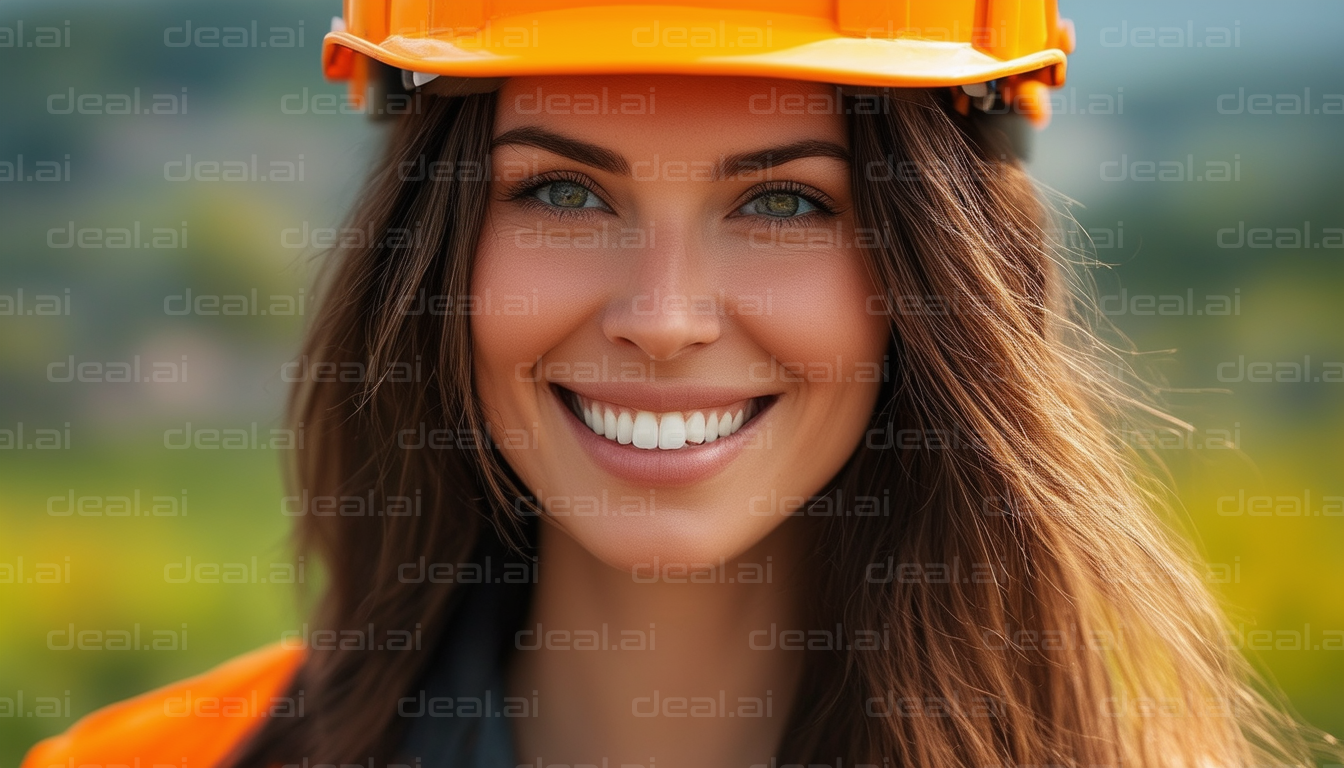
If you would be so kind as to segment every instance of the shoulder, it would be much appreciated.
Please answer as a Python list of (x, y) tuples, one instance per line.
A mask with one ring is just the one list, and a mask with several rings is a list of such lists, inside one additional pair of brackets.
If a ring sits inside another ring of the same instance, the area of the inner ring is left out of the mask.
[(25, 757), (21, 768), (64, 768), (73, 765), (153, 767), (157, 764), (203, 768), (221, 759), (267, 715), (302, 716), (302, 702), (281, 698), (305, 654), (301, 647), (286, 647), (276, 643), (234, 658), (204, 673), (99, 709), (76, 722), (64, 733), (36, 744)]

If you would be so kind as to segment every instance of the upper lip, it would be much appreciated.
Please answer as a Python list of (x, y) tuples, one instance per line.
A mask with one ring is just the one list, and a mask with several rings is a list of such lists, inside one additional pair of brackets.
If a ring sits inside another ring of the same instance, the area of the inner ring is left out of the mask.
[(613, 382), (591, 383), (549, 382), (553, 386), (571, 391), (589, 399), (642, 411), (658, 413), (704, 410), (728, 406), (745, 400), (775, 395), (779, 392), (766, 392), (739, 387), (691, 383), (671, 383), (660, 385), (645, 383)]

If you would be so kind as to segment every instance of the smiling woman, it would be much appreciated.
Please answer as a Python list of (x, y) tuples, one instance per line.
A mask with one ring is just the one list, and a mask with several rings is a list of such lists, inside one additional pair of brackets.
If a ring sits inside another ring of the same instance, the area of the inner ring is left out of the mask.
[[(289, 418), (307, 431), (292, 471), (301, 544), (325, 563), (327, 584), (312, 630), (194, 680), (107, 711), (34, 750), (28, 765), (140, 759), (229, 765), (511, 766), (1040, 765), (1234, 766), (1307, 761), (1298, 729), (1258, 693), (1188, 552), (1158, 521), (1131, 459), (1108, 439), (1107, 423), (1128, 401), (1078, 317), (1067, 273), (1046, 241), (1047, 215), (1013, 153), (1005, 120), (972, 108), (1020, 104), (1042, 60), (961, 83), (884, 74), (901, 89), (834, 86), (873, 79), (818, 65), (807, 79), (690, 71), (680, 52), (666, 69), (590, 65), (587, 72), (476, 71), (420, 95), (424, 109), (402, 116), (349, 228), (378, 235), (334, 249), (302, 361), (332, 371), (422, 370), (425, 376), (296, 377)], [(219, 722), (216, 705), (169, 722), (184, 688), (207, 701), (281, 701)], [(382, 48), (338, 30), (340, 45), (405, 66), (407, 38), (391, 36)], [(409, 90), (434, 81), (434, 72), (407, 71)]]
[[(643, 518), (568, 516), (558, 526), (599, 560), (624, 570), (655, 555), (690, 563), (742, 554), (790, 517), (791, 509), (764, 515), (739, 514), (754, 499), (776, 494), (805, 499), (824, 486), (852, 454), (872, 416), (888, 341), (886, 313), (867, 312), (870, 297), (880, 294), (854, 241), (848, 142), (843, 114), (757, 117), (742, 107), (752, 95), (779, 83), (727, 78), (707, 92), (702, 80), (665, 77), (600, 78), (611, 92), (655, 87), (660, 97), (657, 115), (520, 116), (510, 108), (537, 80), (515, 77), (498, 93), (493, 158), (496, 179), (512, 167), (528, 168), (529, 177), (493, 189), (476, 255), (472, 293), (519, 294), (540, 287), (542, 316), (482, 316), (472, 326), (476, 386), (492, 430), (538, 428), (549, 440), (502, 454), (527, 488), (551, 497), (584, 497), (601, 488), (621, 497), (648, 497), (653, 514)], [(535, 234), (572, 236), (606, 228), (650, 232), (641, 247), (535, 247)], [(522, 365), (560, 361), (633, 370), (655, 365), (656, 375), (615, 378), (515, 376)], [(842, 363), (827, 379), (784, 381), (751, 375), (775, 362), (837, 359)], [(545, 88), (582, 93), (597, 86), (586, 78), (549, 78)], [(825, 235), (801, 248), (772, 243), (772, 235), (791, 231)], [(714, 164), (700, 176), (667, 172), (667, 166), (697, 160)], [(738, 307), (770, 295), (770, 313), (740, 312)], [(801, 93), (834, 91), (820, 84), (797, 83), (791, 88)], [(639, 311), (656, 295), (656, 311)]]

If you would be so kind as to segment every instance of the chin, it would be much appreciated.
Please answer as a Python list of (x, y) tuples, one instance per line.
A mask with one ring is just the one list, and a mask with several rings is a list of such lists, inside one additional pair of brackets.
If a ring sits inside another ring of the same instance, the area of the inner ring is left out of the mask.
[(553, 522), (581, 547), (598, 560), (619, 571), (647, 575), (650, 568), (670, 574), (683, 573), (682, 567), (691, 572), (703, 572), (706, 566), (716, 567), (739, 558), (766, 539), (780, 524), (780, 518), (751, 516), (744, 498), (741, 503), (724, 506), (709, 506), (692, 509), (658, 506), (650, 515), (550, 518)]

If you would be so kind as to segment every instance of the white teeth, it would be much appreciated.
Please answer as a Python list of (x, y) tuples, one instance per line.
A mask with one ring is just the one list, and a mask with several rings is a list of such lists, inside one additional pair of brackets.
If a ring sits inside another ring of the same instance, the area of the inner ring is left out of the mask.
[(593, 432), (609, 440), (647, 450), (677, 450), (689, 445), (707, 444), (735, 433), (759, 411), (755, 401), (748, 401), (736, 408), (736, 412), (701, 411), (657, 413), (646, 411), (636, 411), (582, 398), (576, 409)]
[(686, 442), (699, 444), (705, 441), (705, 418), (703, 412), (695, 411), (685, 423), (685, 438)]
[(681, 448), (686, 445), (686, 431), (684, 417), (679, 413), (667, 413), (662, 416), (659, 426), (658, 448), (665, 450), (671, 450)]
[(714, 442), (719, 436), (717, 422), (717, 418), (714, 412), (711, 412), (706, 419), (705, 432), (705, 437), (704, 442), (709, 443)]
[(632, 443), (636, 448), (651, 449), (657, 447), (659, 440), (659, 431), (656, 418), (653, 413), (645, 411), (639, 411), (635, 417), (633, 426)]

